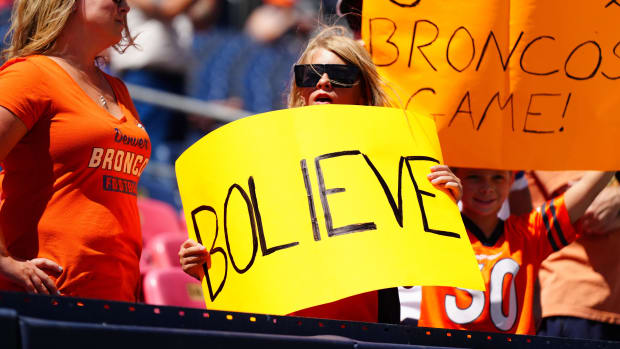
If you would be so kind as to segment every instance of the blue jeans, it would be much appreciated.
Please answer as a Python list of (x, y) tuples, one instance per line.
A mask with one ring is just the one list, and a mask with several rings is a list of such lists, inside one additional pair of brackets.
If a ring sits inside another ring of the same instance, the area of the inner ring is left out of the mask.
[(537, 335), (546, 336), (572, 338), (599, 340), (603, 340), (620, 341), (620, 325), (606, 323), (574, 317), (558, 316), (544, 318)]

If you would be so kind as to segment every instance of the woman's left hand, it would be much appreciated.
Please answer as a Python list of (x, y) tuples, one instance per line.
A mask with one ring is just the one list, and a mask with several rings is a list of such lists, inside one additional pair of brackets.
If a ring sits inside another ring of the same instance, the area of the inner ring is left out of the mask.
[(460, 201), (462, 194), (462, 187), (461, 182), (459, 178), (455, 176), (448, 166), (444, 165), (437, 165), (430, 168), (431, 173), (426, 176), (432, 184), (438, 189), (446, 193), (456, 202)]

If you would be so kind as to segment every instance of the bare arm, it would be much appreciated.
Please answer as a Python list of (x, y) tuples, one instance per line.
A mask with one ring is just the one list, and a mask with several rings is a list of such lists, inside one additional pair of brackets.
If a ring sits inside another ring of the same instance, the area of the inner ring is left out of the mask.
[(576, 183), (566, 191), (564, 198), (566, 206), (571, 222), (574, 223), (583, 216), (587, 209), (601, 191), (609, 182), (614, 174), (614, 172), (607, 172), (589, 171)]
[(586, 233), (597, 234), (606, 233), (620, 229), (620, 186), (608, 186), (600, 193), (588, 208), (582, 219), (583, 224), (583, 228)]
[[(5, 244), (4, 235), (0, 227), (0, 273), (9, 279), (22, 287), (27, 291), (32, 293), (55, 294), (57, 291), (55, 284), (43, 270), (44, 269), (57, 276), (63, 270), (57, 264), (47, 259), (41, 258), (37, 258), (27, 261), (21, 261), (13, 258), (9, 254)], [(27, 133), (27, 128), (22, 121), (17, 118), (13, 113), (3, 107), (0, 107), (0, 162), (4, 161), (6, 157), (23, 136)]]
[(184, 12), (198, 0), (130, 0), (129, 2), (130, 6), (138, 8), (144, 12), (147, 16), (156, 18), (167, 21)]
[(27, 130), (25, 124), (12, 113), (4, 107), (0, 107), (0, 162), (4, 161), (7, 155), (22, 137), (26, 134)]

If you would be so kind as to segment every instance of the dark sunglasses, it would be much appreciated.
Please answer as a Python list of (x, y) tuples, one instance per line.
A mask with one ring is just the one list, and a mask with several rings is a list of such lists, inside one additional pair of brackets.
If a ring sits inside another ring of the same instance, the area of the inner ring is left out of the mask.
[(350, 88), (354, 86), (360, 75), (360, 70), (357, 66), (341, 64), (302, 64), (294, 66), (295, 82), (298, 87), (315, 87), (325, 72), (327, 74), (333, 87), (339, 87)]

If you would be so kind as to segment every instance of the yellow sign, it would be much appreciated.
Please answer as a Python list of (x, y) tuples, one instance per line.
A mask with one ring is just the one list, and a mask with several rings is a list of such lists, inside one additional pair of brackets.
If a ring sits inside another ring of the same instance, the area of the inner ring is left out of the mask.
[(536, 0), (503, 1), (485, 0), (466, 1), (450, 0), (374, 0), (363, 2), (363, 39), (382, 76), (388, 81), (401, 105), (420, 114), (435, 118), (446, 163), (453, 166), (486, 168), (567, 170), (588, 169), (613, 170), (620, 168), (620, 46), (620, 1), (598, 0), (541, 1)]
[(430, 118), (418, 117), (409, 126), (406, 113), (398, 109), (357, 106), (333, 105), (307, 107), (276, 111), (241, 119), (214, 131), (189, 148), (176, 162), (176, 170), (190, 237), (196, 239), (212, 252), (212, 265), (203, 281), (203, 289), (208, 309), (276, 314), (280, 315), (373, 290), (402, 285), (449, 285), (483, 290), (484, 285), (457, 207), (447, 195), (433, 187), (426, 177), (430, 167), (441, 162), (434, 123)]

